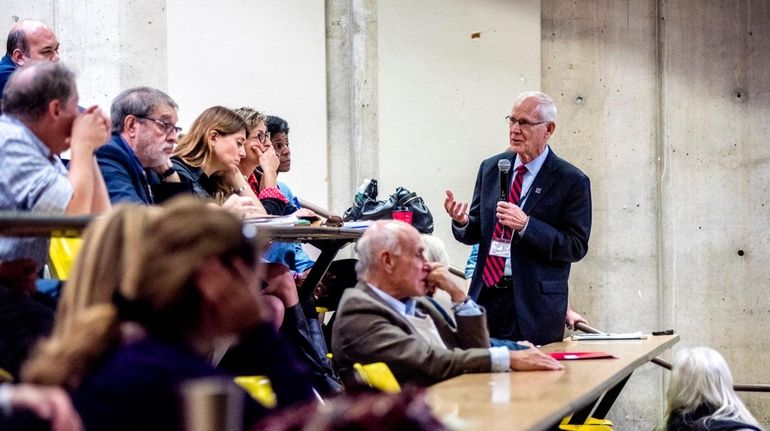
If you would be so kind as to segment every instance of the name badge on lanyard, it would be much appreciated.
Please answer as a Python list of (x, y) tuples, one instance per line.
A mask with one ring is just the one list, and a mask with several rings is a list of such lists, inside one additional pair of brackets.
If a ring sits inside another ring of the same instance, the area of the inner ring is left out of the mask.
[(504, 228), (502, 233), (500, 237), (493, 236), (490, 248), (489, 255), (494, 256), (500, 257), (508, 259), (511, 255), (511, 238), (505, 238), (507, 229)]

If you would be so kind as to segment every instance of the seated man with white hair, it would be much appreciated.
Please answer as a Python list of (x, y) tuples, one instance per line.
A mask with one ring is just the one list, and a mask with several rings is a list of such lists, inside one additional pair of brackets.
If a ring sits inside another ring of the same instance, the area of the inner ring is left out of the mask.
[[(332, 346), (335, 363), (341, 373), (349, 372), (354, 363), (386, 362), (399, 382), (427, 385), (464, 373), (475, 372), (503, 372), (511, 370), (559, 370), (563, 368), (559, 363), (530, 344), (527, 350), (511, 351), (504, 347), (490, 347), (485, 314), (452, 280), (446, 269), (440, 263), (429, 263), (424, 256), (425, 247), (418, 231), (406, 223), (383, 219), (372, 224), (357, 243), (358, 261), (357, 268), (359, 283), (355, 289), (347, 289), (343, 295), (333, 329)], [(456, 323), (454, 327), (444, 318), (434, 304), (422, 297), (436, 289), (446, 290), (454, 304), (453, 311)]]

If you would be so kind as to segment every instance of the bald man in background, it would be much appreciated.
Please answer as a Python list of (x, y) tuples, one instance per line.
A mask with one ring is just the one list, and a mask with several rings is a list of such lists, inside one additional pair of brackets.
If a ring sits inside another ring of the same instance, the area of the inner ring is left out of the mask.
[(31, 61), (38, 60), (59, 61), (59, 41), (50, 27), (43, 22), (25, 19), (17, 22), (12, 27), (8, 35), (6, 45), (6, 53), (0, 61), (0, 98), (1, 100), (4, 88), (11, 74), (20, 67)]

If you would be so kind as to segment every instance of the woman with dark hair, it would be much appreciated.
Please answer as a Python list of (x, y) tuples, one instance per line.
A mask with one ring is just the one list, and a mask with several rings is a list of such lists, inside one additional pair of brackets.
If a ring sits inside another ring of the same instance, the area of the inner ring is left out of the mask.
[[(260, 278), (252, 230), (229, 212), (197, 200), (184, 198), (173, 202), (166, 209), (128, 206), (118, 209), (105, 219), (96, 220), (85, 235), (80, 258), (66, 290), (72, 293), (63, 299), (69, 308), (58, 316), (53, 335), (41, 345), (37, 355), (24, 369), (24, 376), (28, 381), (62, 386), (73, 391), (73, 401), (88, 429), (137, 430), (173, 430), (182, 428), (182, 412), (179, 389), (186, 381), (206, 377), (221, 377), (229, 381), (230, 375), (211, 366), (209, 358), (218, 343), (237, 337), (248, 366), (233, 372), (267, 375), (281, 407), (313, 398), (308, 376), (283, 341), (277, 335), (258, 289)], [(244, 422), (249, 425), (268, 412), (248, 397)]]

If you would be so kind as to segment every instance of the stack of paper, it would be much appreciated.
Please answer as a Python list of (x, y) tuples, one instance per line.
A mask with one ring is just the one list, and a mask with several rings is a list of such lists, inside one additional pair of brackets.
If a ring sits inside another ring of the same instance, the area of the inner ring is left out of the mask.
[(605, 352), (597, 351), (593, 351), (589, 352), (554, 352), (550, 353), (550, 356), (557, 360), (571, 360), (594, 359), (603, 359), (616, 358), (616, 356)]
[(592, 333), (586, 334), (575, 334), (570, 338), (574, 341), (608, 340), (637, 340), (646, 339), (648, 335), (643, 335), (640, 330), (639, 332), (627, 333), (604, 333), (596, 334)]
[(264, 216), (253, 216), (245, 218), (244, 221), (246, 223), (258, 225), (292, 225), (296, 224), (300, 220), (295, 216), (291, 215), (283, 216), (266, 215)]

